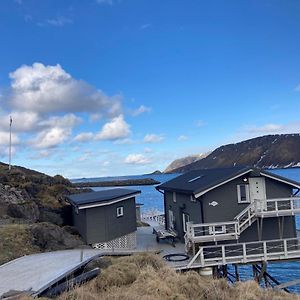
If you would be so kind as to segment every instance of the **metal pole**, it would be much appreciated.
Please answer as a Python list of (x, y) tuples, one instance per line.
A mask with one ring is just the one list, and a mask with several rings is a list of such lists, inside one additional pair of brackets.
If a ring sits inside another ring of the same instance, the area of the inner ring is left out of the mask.
[(9, 172), (11, 169), (11, 144), (12, 140), (11, 142), (12, 138), (11, 140), (12, 132), (12, 118), (10, 115), (10, 128), (9, 143)]

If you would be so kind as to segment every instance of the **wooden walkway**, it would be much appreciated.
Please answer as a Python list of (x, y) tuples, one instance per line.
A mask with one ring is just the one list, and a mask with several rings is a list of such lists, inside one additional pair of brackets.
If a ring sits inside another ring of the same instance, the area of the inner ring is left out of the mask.
[(90, 261), (97, 257), (107, 255), (127, 255), (132, 253), (134, 251), (115, 251), (111, 252), (89, 249), (77, 249), (75, 250), (69, 250), (40, 253), (21, 257), (0, 266), (0, 298), (4, 294), (10, 291), (26, 291), (29, 295), (37, 296), (54, 284), (65, 277), (86, 264)]

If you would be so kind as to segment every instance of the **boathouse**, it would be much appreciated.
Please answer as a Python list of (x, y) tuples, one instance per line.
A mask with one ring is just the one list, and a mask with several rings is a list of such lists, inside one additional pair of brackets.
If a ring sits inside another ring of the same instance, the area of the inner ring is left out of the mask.
[(139, 195), (141, 191), (119, 188), (100, 191), (70, 195), (67, 198), (72, 207), (74, 225), (86, 243), (91, 245), (95, 248), (104, 249), (133, 249), (136, 245), (136, 211), (135, 196)]
[(297, 234), (296, 229), (295, 214), (300, 213), (300, 208), (299, 204), (300, 198), (296, 196), (300, 188), (300, 183), (264, 170), (248, 167), (234, 167), (230, 168), (197, 170), (186, 173), (158, 186), (158, 190), (164, 193), (165, 223), (165, 229), (176, 233), (179, 239), (185, 243), (187, 252), (191, 252), (194, 256), (189, 267), (194, 263), (200, 267), (219, 265), (225, 265), (229, 263), (246, 263), (250, 261), (264, 261), (278, 259), (288, 259), (292, 257), (299, 258)]

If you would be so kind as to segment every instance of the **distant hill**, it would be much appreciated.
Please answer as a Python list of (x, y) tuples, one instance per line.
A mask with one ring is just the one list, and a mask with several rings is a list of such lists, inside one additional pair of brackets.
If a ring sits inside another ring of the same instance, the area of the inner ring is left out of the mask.
[(176, 168), (170, 168), (175, 161), (167, 168), (166, 173), (185, 172), (198, 169), (211, 168), (228, 167), (241, 165), (254, 166), (262, 168), (277, 168), (300, 167), (300, 134), (280, 134), (276, 135), (269, 135), (255, 138), (233, 144), (224, 145), (216, 149), (204, 158)]
[(187, 165), (191, 164), (204, 158), (208, 156), (210, 154), (208, 153), (203, 153), (205, 154), (200, 154), (192, 155), (181, 158), (175, 160), (170, 164), (168, 166), (165, 170), (164, 173), (171, 173), (172, 171)]

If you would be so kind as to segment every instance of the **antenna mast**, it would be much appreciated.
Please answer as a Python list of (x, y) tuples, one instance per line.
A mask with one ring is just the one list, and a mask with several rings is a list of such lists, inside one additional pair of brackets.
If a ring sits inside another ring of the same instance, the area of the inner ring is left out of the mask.
[(9, 144), (9, 172), (11, 169), (11, 145), (12, 141), (11, 137), (12, 133), (12, 118), (10, 115), (10, 129)]

